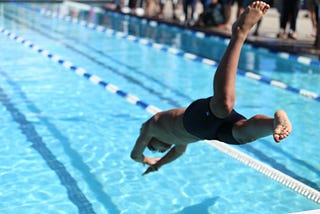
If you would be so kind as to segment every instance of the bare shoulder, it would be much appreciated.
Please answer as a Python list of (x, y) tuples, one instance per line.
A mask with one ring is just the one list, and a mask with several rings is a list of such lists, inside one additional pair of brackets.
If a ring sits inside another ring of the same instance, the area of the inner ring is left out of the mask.
[(183, 113), (184, 115), (185, 109), (183, 108), (174, 108), (176, 109), (172, 109), (165, 111), (160, 112), (156, 114), (148, 121), (148, 125), (149, 129), (148, 132), (154, 137), (168, 144), (185, 144), (186, 142), (186, 136), (190, 135), (185, 131), (185, 130), (182, 123)]
[(152, 118), (153, 122), (158, 122), (164, 120), (167, 122), (167, 120), (171, 120), (180, 117), (182, 117), (185, 111), (185, 109), (183, 108), (174, 108), (176, 109), (172, 109), (164, 111), (159, 112), (155, 114)]
[(173, 115), (180, 115), (184, 114), (185, 110), (185, 108), (175, 108), (173, 109), (172, 109), (160, 112), (160, 114)]

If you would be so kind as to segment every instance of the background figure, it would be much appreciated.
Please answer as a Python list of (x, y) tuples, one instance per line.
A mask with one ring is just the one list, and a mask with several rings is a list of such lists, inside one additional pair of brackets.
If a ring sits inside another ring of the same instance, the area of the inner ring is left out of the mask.
[(119, 10), (121, 9), (121, 0), (113, 0), (113, 4), (114, 8), (112, 9)]
[(200, 0), (201, 5), (202, 3), (203, 11), (211, 4), (209, 3), (215, 3), (219, 1), (217, 0)]
[(320, 0), (315, 0), (316, 4), (315, 11), (316, 11), (317, 25), (316, 39), (315, 43), (315, 47), (319, 48), (320, 50)]
[(316, 4), (316, 0), (305, 0), (305, 4), (307, 9), (309, 12), (310, 17), (312, 25), (312, 31), (311, 35), (314, 37), (316, 36), (317, 26), (317, 17)]
[[(189, 26), (190, 25), (194, 25), (195, 23), (194, 15), (196, 3), (197, 3), (197, 0), (183, 0), (183, 10), (185, 18), (185, 24)], [(191, 8), (191, 13), (189, 18), (189, 16), (189, 5)]]
[(244, 0), (222, 0), (223, 6), (224, 4), (225, 12), (225, 20), (226, 20), (225, 24), (227, 28), (230, 28), (231, 24), (231, 15), (232, 7), (235, 2), (237, 3), (237, 12), (236, 17), (238, 18), (240, 14), (244, 11)]
[[(164, 18), (164, 11), (165, 1), (167, 0), (159, 0), (159, 11), (157, 15), (157, 18), (162, 19)], [(174, 7), (172, 8), (173, 14), (175, 14), (175, 9)]]
[(225, 19), (223, 3), (222, 5), (219, 0), (211, 0), (210, 4), (209, 4), (199, 16), (198, 22), (197, 25), (200, 26), (207, 26), (205, 27), (218, 26), (223, 25), (225, 23)]
[(128, 7), (130, 8), (131, 12), (131, 13), (135, 14), (137, 2), (137, 0), (129, 0)]
[[(166, 0), (159, 0), (159, 14), (158, 12), (157, 18), (161, 19), (164, 18), (164, 12)], [(178, 0), (170, 0), (172, 8), (172, 18), (173, 20), (177, 20), (178, 18), (176, 14), (176, 12), (178, 4)]]
[(296, 26), (297, 18), (300, 7), (300, 0), (282, 0), (281, 4), (280, 17), (280, 30), (277, 36), (277, 37), (281, 39), (286, 39), (287, 37), (285, 30), (286, 31), (287, 22), (290, 21), (290, 27), (288, 35), (288, 37), (295, 40), (297, 39), (296, 30)]
[(145, 11), (145, 15), (149, 17), (153, 17), (155, 13), (156, 14), (157, 14), (159, 10), (159, 8), (158, 8), (160, 4), (159, 4), (158, 0), (146, 0)]

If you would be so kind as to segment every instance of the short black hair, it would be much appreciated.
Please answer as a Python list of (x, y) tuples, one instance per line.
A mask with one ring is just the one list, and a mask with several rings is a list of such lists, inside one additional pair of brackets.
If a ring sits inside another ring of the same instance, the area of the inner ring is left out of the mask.
[(150, 144), (152, 143), (148, 143), (147, 148), (151, 151), (153, 152), (158, 151)]

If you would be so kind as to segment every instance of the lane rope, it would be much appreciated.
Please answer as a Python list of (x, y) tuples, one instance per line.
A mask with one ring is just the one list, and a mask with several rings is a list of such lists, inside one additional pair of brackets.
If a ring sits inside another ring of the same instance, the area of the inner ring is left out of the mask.
[[(230, 39), (229, 38), (225, 38), (214, 35), (212, 33), (208, 33), (197, 30), (191, 29), (187, 29), (183, 27), (178, 27), (178, 26), (163, 22), (159, 22), (155, 20), (150, 20), (146, 18), (142, 17), (137, 17), (129, 14), (117, 12), (118, 11), (107, 10), (106, 12), (114, 16), (121, 16), (128, 20), (130, 20), (138, 22), (142, 22), (149, 25), (149, 26), (154, 27), (164, 26), (178, 29), (179, 30), (183, 31), (188, 34), (191, 34), (198, 38), (211, 38), (217, 41), (219, 41), (223, 43), (228, 44)], [(286, 52), (280, 51), (271, 50), (267, 48), (257, 46), (257, 45), (247, 43), (247, 44), (244, 45), (248, 48), (257, 50), (265, 53), (274, 54), (283, 59), (293, 60), (294, 61), (305, 65), (309, 65), (320, 66), (320, 61), (306, 56), (299, 56), (295, 54), (291, 54)]]
[(8, 37), (13, 40), (35, 51), (57, 63), (68, 69), (72, 70), (78, 75), (84, 77), (93, 83), (99, 85), (103, 87), (110, 92), (117, 94), (125, 98), (129, 102), (136, 105), (141, 107), (151, 114), (160, 111), (157, 107), (148, 104), (142, 101), (137, 97), (122, 90), (114, 84), (103, 81), (100, 77), (89, 73), (84, 69), (73, 65), (70, 61), (63, 60), (58, 56), (49, 52), (49, 51), (41, 48), (30, 41), (25, 39), (22, 37), (16, 35), (5, 29), (0, 26), (0, 32)]
[[(151, 20), (143, 17), (139, 17), (135, 16), (125, 13), (117, 12), (119, 11), (106, 10), (105, 12), (114, 16), (119, 16), (123, 19), (130, 20), (137, 22), (141, 22), (150, 26), (156, 28), (160, 26), (164, 26), (176, 29), (195, 36), (196, 37), (201, 39), (208, 38), (212, 38), (217, 41), (219, 41), (223, 43), (228, 44), (230, 39), (217, 36), (210, 33), (197, 30), (183, 27), (168, 23), (155, 20)], [(252, 44), (245, 44), (245, 47), (266, 53), (276, 55), (282, 59), (291, 60), (305, 65), (309, 65), (320, 66), (320, 60), (316, 60), (310, 57), (287, 53), (287, 52), (271, 50), (267, 48), (262, 47)], [(42, 8), (37, 10), (39, 12), (48, 16), (52, 16), (58, 17), (64, 19), (63, 17), (69, 17), (67, 16), (62, 16), (61, 14)], [(72, 6), (79, 5), (86, 5), (79, 3), (72, 3)]]
[[(48, 17), (55, 18), (72, 23), (77, 24), (84, 27), (107, 35), (126, 40), (143, 45), (168, 53), (194, 61), (198, 62), (214, 67), (215, 67), (219, 64), (216, 61), (206, 58), (201, 57), (191, 53), (185, 52), (181, 50), (174, 48), (161, 44), (153, 42), (145, 38), (141, 38), (111, 29), (107, 28), (103, 26), (77, 19), (70, 16), (66, 16), (59, 14), (59, 13), (44, 9), (38, 9), (30, 8), (24, 5), (22, 6), (32, 10), (40, 13)], [(259, 74), (247, 71), (240, 69), (239, 68), (237, 74), (244, 77), (275, 87), (285, 90), (289, 92), (307, 97), (316, 101), (320, 102), (320, 94), (314, 92), (309, 90), (301, 89), (290, 86), (283, 82), (276, 80), (270, 78)], [(312, 61), (305, 58), (306, 57), (300, 57), (298, 61), (312, 64)], [(291, 58), (293, 57), (285, 53), (281, 53), (279, 54)], [(228, 43), (230, 39), (224, 39), (222, 37), (224, 43)], [(201, 33), (198, 32), (194, 34), (201, 37)], [(158, 23), (153, 23), (154, 26)], [(320, 67), (320, 60), (319, 65)]]
[[(126, 99), (130, 103), (138, 106), (142, 108), (152, 115), (162, 110), (143, 101), (139, 98), (122, 90), (115, 85), (107, 82), (103, 80), (99, 77), (95, 75), (88, 73), (85, 69), (75, 66), (72, 62), (62, 59), (56, 55), (42, 48), (28, 40), (9, 31), (5, 29), (0, 26), (0, 32), (7, 37), (12, 40), (23, 45), (40, 54), (50, 59), (54, 62), (72, 71), (78, 75), (85, 78), (95, 85), (101, 86), (106, 90), (110, 92), (118, 95)], [(265, 175), (270, 178), (278, 182), (313, 201), (320, 204), (320, 192), (309, 186), (265, 164), (230, 146), (224, 143), (215, 140), (213, 141), (204, 141), (214, 147), (220, 151)]]

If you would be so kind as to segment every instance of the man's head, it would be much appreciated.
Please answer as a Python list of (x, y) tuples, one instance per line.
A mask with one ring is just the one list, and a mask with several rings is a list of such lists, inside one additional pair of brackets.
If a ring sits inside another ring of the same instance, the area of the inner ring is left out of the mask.
[(155, 138), (152, 138), (149, 142), (147, 146), (148, 149), (153, 152), (159, 152), (163, 153), (167, 151), (171, 146), (171, 145), (164, 143)]

